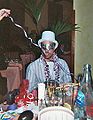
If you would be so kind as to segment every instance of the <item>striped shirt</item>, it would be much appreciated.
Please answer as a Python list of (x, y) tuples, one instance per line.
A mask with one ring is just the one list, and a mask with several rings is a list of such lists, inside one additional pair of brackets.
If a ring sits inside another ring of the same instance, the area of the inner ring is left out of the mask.
[[(45, 76), (44, 69), (44, 65), (41, 59), (42, 58), (39, 58), (33, 62), (29, 64), (26, 70), (26, 79), (30, 80), (29, 81), (29, 90), (30, 92), (34, 89), (38, 87), (38, 83), (44, 83), (46, 81)], [(60, 66), (60, 71), (59, 80), (59, 84), (70, 82), (71, 82), (71, 78), (69, 69), (67, 63), (62, 59), (58, 58), (58, 63)], [(52, 68), (51, 70), (53, 71), (49, 73), (53, 73), (52, 75), (54, 75), (54, 73), (52, 72), (54, 72)], [(49, 69), (50, 71), (50, 68)], [(52, 77), (53, 79), (53, 76)]]

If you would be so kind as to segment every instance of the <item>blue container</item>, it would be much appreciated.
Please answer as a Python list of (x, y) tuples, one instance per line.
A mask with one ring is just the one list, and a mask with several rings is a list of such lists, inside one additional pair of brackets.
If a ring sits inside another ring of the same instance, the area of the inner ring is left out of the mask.
[(17, 105), (13, 103), (13, 104), (8, 106), (8, 110), (13, 110), (17, 109)]

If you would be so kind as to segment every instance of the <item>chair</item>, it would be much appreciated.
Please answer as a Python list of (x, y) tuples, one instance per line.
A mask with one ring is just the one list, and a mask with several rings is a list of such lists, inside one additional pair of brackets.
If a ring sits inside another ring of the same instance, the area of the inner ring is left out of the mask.
[(52, 106), (54, 107), (50, 106), (52, 107), (47, 107), (41, 110), (38, 115), (38, 120), (74, 120), (74, 114), (70, 109), (60, 106)]

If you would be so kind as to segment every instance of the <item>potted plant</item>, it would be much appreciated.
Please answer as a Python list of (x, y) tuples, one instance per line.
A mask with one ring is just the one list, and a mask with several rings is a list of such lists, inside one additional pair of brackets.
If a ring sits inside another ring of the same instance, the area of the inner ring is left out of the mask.
[[(31, 33), (29, 34), (33, 37), (34, 35), (34, 37), (39, 35), (40, 34), (38, 26), (38, 24), (40, 20), (42, 14), (42, 10), (46, 1), (47, 0), (40, 0), (38, 3), (37, 0), (20, 0), (22, 1), (17, 0), (20, 4), (24, 6), (25, 8), (26, 13), (33, 19), (33, 23), (35, 24), (36, 28), (36, 33), (34, 32), (35, 33)], [(74, 29), (74, 31), (79, 29), (80, 27), (77, 26), (77, 24), (67, 23), (69, 22), (57, 20), (52, 24), (53, 25), (47, 26), (48, 27), (44, 29), (49, 29), (55, 32), (57, 36), (63, 33), (70, 32), (68, 31), (73, 31)]]

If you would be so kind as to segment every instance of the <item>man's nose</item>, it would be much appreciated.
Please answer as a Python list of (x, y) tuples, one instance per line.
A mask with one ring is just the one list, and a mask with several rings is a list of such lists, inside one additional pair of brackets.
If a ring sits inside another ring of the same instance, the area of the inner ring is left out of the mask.
[(45, 49), (45, 52), (49, 52), (49, 50), (47, 49)]

